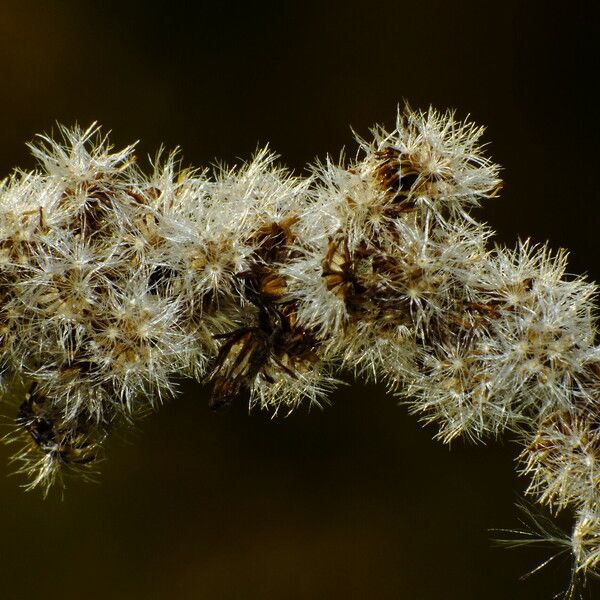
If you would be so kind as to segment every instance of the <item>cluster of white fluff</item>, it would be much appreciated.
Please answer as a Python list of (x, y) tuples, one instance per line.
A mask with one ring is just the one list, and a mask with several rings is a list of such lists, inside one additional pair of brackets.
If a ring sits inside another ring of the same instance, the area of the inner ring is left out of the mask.
[(481, 128), (456, 121), (452, 113), (400, 111), (394, 131), (374, 129), (371, 141), (361, 140), (356, 160), (315, 164), (307, 177), (296, 177), (276, 165), (274, 156), (265, 149), (239, 168), (204, 171), (180, 170), (176, 156), (157, 157), (150, 176), (136, 168), (132, 146), (116, 153), (96, 129), (61, 129), (60, 142), (44, 136), (32, 149), (42, 168), (34, 173), (16, 172), (0, 186), (0, 359), (5, 397), (19, 397), (15, 429), (24, 444), (17, 456), (33, 485), (49, 486), (66, 472), (89, 470), (114, 424), (143, 413), (174, 392), (178, 377), (187, 376), (212, 384), (211, 406), (219, 408), (247, 390), (251, 405), (286, 412), (305, 402), (322, 403), (342, 372), (383, 381), (448, 442), (458, 436), (479, 440), (510, 430), (523, 441), (522, 467), (531, 477), (530, 493), (556, 510), (571, 505), (578, 516), (570, 542), (577, 570), (592, 572), (600, 566), (600, 350), (595, 344), (594, 284), (566, 275), (566, 255), (524, 242), (511, 250), (487, 245), (492, 231), (472, 218), (471, 209), (500, 190), (499, 168), (481, 153)]

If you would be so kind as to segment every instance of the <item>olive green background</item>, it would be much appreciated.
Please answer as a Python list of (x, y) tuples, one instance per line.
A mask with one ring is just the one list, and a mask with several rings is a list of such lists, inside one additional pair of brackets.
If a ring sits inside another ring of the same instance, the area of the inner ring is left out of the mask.
[[(202, 165), (248, 157), (259, 144), (269, 142), (297, 172), (314, 157), (354, 149), (349, 125), (363, 135), (374, 122), (393, 124), (397, 103), (406, 99), (415, 107), (450, 107), (486, 126), (490, 152), (504, 167), (505, 190), (477, 213), (499, 232), (499, 240), (513, 244), (519, 236), (571, 248), (571, 270), (600, 280), (597, 256), (598, 196), (593, 78), (591, 3), (573, 2), (556, 11), (549, 2), (283, 2), (278, 6), (249, 2), (147, 3), (66, 1), (38, 2), (0, 1), (0, 173), (34, 165), (23, 142), (59, 123), (103, 123), (118, 146), (139, 139), (139, 156), (153, 155), (159, 146), (181, 146), (185, 164)], [(10, 448), (0, 448), (0, 597), (8, 599), (208, 599), (212, 600), (429, 599), (493, 600), (550, 598), (567, 580), (569, 564), (560, 562), (523, 582), (518, 579), (549, 555), (544, 552), (493, 548), (489, 528), (518, 525), (515, 501), (527, 482), (514, 474), (516, 447), (510, 440), (473, 447), (457, 441), (449, 451), (379, 387), (341, 387), (325, 410), (300, 410), (285, 419), (257, 412), (248, 416), (245, 398), (221, 415), (207, 410), (206, 390), (198, 384), (185, 384), (180, 397), (110, 442), (98, 484), (71, 481), (63, 498), (23, 492), (21, 477), (10, 477)], [(16, 408), (1, 404), (2, 428), (7, 432)]]

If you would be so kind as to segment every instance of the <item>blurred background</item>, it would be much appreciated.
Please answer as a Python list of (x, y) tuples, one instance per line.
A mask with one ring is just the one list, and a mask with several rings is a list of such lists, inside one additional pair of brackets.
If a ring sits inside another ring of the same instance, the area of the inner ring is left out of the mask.
[[(503, 197), (491, 201), (476, 215), (497, 229), (499, 241), (512, 244), (521, 236), (571, 249), (571, 270), (600, 280), (597, 257), (599, 216), (596, 147), (591, 131), (597, 100), (591, 84), (597, 73), (590, 4), (574, 1), (557, 13), (545, 2), (447, 2), (359, 1), (327, 2), (161, 3), (0, 0), (0, 178), (16, 167), (34, 167), (24, 142), (60, 123), (103, 124), (118, 147), (139, 139), (138, 156), (153, 155), (160, 145), (182, 147), (184, 164), (201, 165), (249, 157), (259, 144), (270, 143), (288, 166), (301, 173), (305, 163), (345, 148), (354, 153), (350, 125), (363, 136), (374, 123), (394, 124), (397, 103), (407, 100), (415, 107), (450, 107), (486, 126), (490, 154), (505, 168)], [(186, 384), (179, 398), (138, 424), (137, 430), (111, 439), (98, 484), (71, 481), (63, 497), (23, 492), (19, 476), (11, 477), (10, 448), (0, 447), (0, 597), (8, 599), (203, 599), (220, 600), (395, 599), (548, 599), (568, 583), (569, 563), (554, 562), (539, 574), (518, 580), (550, 555), (544, 551), (498, 549), (492, 545), (490, 529), (519, 525), (515, 502), (527, 481), (514, 474), (517, 446), (510, 440), (476, 447), (457, 441), (450, 449), (432, 440), (434, 429), (424, 429), (380, 387), (342, 387), (325, 410), (300, 410), (285, 419), (248, 411), (243, 399), (222, 415), (209, 412), (203, 386)], [(3, 424), (13, 420), (15, 407), (0, 405)]]

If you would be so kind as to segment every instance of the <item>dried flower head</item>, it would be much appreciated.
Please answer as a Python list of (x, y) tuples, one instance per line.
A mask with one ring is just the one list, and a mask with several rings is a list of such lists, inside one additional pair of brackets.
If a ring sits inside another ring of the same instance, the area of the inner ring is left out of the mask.
[(577, 572), (595, 572), (600, 562), (600, 365), (600, 351), (595, 339), (595, 284), (566, 274), (566, 254), (521, 241), (513, 250), (487, 244), (494, 232), (471, 216), (472, 209), (500, 192), (499, 167), (486, 156), (479, 141), (484, 129), (432, 109), (418, 113), (407, 107), (399, 113), (394, 131), (374, 128), (370, 140), (360, 139), (356, 159), (325, 160), (312, 166), (308, 177), (297, 177), (277, 165), (277, 157), (265, 148), (240, 167), (205, 170), (182, 169), (177, 154), (158, 154), (148, 175), (136, 166), (133, 145), (117, 152), (94, 125), (88, 130), (60, 128), (58, 139), (43, 135), (31, 148), (40, 170), (14, 173), (0, 184), (0, 360), (7, 398), (16, 389), (16, 436), (24, 445), (16, 458), (34, 486), (49, 487), (69, 471), (88, 472), (102, 452), (102, 443), (117, 423), (130, 421), (176, 393), (176, 380), (183, 375), (211, 384), (210, 407), (219, 408), (247, 393), (250, 405), (286, 413), (304, 403), (321, 405), (344, 372), (383, 382), (427, 422), (437, 425), (437, 436), (447, 443), (460, 436), (478, 441), (510, 431), (523, 441), (522, 468), (532, 478), (528, 493), (555, 509), (573, 506), (578, 518), (568, 543)]

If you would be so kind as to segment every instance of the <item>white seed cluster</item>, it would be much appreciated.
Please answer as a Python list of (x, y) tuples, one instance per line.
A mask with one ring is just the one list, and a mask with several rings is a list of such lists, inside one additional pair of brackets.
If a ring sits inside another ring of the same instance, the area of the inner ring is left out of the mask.
[(139, 415), (174, 393), (177, 378), (191, 377), (212, 385), (211, 406), (218, 408), (248, 390), (251, 406), (286, 412), (303, 403), (321, 403), (344, 371), (383, 381), (427, 422), (436, 423), (440, 440), (448, 442), (460, 435), (477, 440), (511, 431), (523, 441), (522, 467), (531, 477), (530, 493), (556, 510), (572, 505), (578, 517), (570, 540), (577, 570), (592, 572), (600, 566), (600, 348), (595, 345), (594, 284), (566, 275), (566, 255), (524, 242), (511, 250), (487, 245), (493, 232), (472, 218), (471, 209), (500, 190), (499, 168), (481, 153), (482, 129), (433, 110), (418, 113), (405, 108), (391, 133), (375, 128), (369, 141), (361, 140), (356, 160), (316, 164), (306, 177), (297, 177), (276, 165), (275, 157), (265, 149), (240, 168), (205, 171), (180, 170), (176, 155), (156, 158), (150, 176), (136, 168), (132, 146), (116, 153), (97, 129), (61, 129), (59, 142), (46, 136), (31, 147), (41, 170), (29, 173), (18, 171), (0, 184), (0, 360), (5, 398), (17, 397), (16, 436), (24, 443), (16, 458), (30, 477), (30, 486), (50, 486), (70, 470), (85, 473), (99, 456), (103, 442), (115, 424)]

